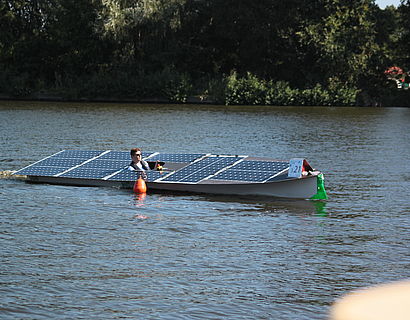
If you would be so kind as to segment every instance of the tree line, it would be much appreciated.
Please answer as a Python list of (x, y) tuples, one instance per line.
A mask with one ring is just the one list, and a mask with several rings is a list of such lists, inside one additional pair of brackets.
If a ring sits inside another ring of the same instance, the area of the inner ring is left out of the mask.
[(15, 97), (57, 96), (66, 99), (114, 99), (140, 101), (151, 99), (176, 102), (201, 101), (229, 104), (320, 105), (357, 105), (410, 106), (409, 90), (398, 90), (395, 82), (387, 80), (384, 70), (395, 65), (406, 71), (410, 71), (410, 0), (402, 0), (398, 8), (391, 6), (381, 10), (373, 0), (102, 0), (5, 0), (0, 3), (0, 94)]

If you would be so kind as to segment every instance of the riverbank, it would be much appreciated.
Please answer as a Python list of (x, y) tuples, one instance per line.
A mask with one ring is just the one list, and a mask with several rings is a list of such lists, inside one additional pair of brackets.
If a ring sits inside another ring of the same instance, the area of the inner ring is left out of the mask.
[[(141, 99), (133, 98), (123, 98), (125, 99), (118, 98), (98, 97), (92, 98), (88, 97), (76, 98), (69, 98), (62, 96), (46, 94), (39, 94), (31, 95), (23, 97), (16, 97), (4, 94), (0, 94), (0, 101), (34, 101), (57, 102), (81, 102), (112, 103), (127, 103), (150, 104), (175, 104), (175, 102), (168, 100), (170, 99), (156, 97), (150, 98)], [(215, 105), (219, 104), (214, 100), (197, 96), (189, 96), (184, 104), (194, 104)]]
[[(215, 99), (199, 96), (188, 96), (185, 102), (176, 102), (169, 99), (158, 97), (139, 99), (135, 98), (97, 97), (93, 98), (89, 97), (71, 98), (58, 95), (44, 94), (37, 94), (21, 97), (17, 97), (9, 95), (0, 94), (0, 101), (24, 101), (67, 102), (80, 102), (88, 103), (92, 102), (99, 103), (125, 103), (148, 104), (180, 104), (203, 105), (262, 105), (260, 104), (228, 104), (220, 103)], [(399, 107), (410, 108), (410, 92), (406, 96), (406, 92), (399, 92), (396, 97), (394, 96), (390, 96), (384, 97), (383, 102), (371, 100), (370, 99), (361, 104), (349, 105), (353, 107)], [(297, 105), (288, 104), (286, 105), (271, 105), (274, 106), (315, 106), (307, 104)], [(332, 105), (335, 106), (344, 106), (342, 105)], [(263, 104), (263, 105), (267, 106), (269, 105)]]
[(102, 77), (91, 76), (73, 81), (62, 81), (58, 84), (48, 85), (41, 83), (34, 84), (29, 82), (13, 85), (12, 81), (6, 86), (0, 87), (0, 100), (27, 100), (50, 101), (144, 103), (159, 103), (233, 105), (302, 106), (353, 106), (376, 107), (410, 107), (410, 90), (399, 90), (387, 84), (379, 91), (359, 89), (337, 81), (333, 81), (326, 84), (317, 83), (314, 87), (299, 88), (291, 86), (288, 82), (267, 80), (261, 79), (251, 73), (241, 76), (234, 72), (228, 76), (218, 79), (211, 79), (195, 81), (181, 74), (163, 74), (161, 78), (147, 75), (143, 79), (136, 77), (126, 78), (126, 81), (117, 77), (111, 77), (107, 74)]

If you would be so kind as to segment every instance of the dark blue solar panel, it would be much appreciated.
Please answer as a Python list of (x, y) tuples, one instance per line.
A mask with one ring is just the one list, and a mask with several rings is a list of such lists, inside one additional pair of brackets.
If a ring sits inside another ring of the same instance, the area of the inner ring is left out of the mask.
[(202, 169), (180, 180), (182, 182), (190, 182), (194, 183), (213, 175), (227, 166), (231, 165), (237, 161), (242, 158), (234, 157), (225, 157), (221, 158), (215, 158), (220, 160), (214, 163), (209, 165)]
[(179, 170), (162, 181), (179, 182), (189, 182), (193, 183), (198, 182), (203, 179), (217, 172), (241, 159), (241, 157), (209, 157), (191, 164)]
[(86, 168), (82, 168), (80, 167), (69, 171), (59, 176), (62, 177), (79, 178), (100, 179), (113, 173), (113, 170), (107, 169)]
[(198, 161), (187, 166), (177, 171), (176, 172), (165, 179), (162, 181), (179, 181), (184, 178), (191, 174), (192, 174), (201, 169), (213, 163), (215, 163), (220, 160), (218, 159), (220, 158), (210, 157)]
[(111, 151), (107, 153), (98, 158), (100, 159), (104, 159), (121, 160), (127, 160), (131, 161), (130, 152), (126, 151)]
[(97, 156), (103, 153), (105, 151), (93, 151), (75, 150), (65, 150), (61, 152), (60, 152), (52, 157), (65, 158), (79, 158), (86, 160)]
[[(127, 170), (123, 170), (106, 180), (123, 181), (135, 181), (137, 180), (139, 176), (139, 172)], [(147, 181), (151, 182), (159, 178), (164, 176), (165, 174), (164, 172), (156, 171), (147, 171), (146, 173), (147, 177)]]
[(211, 179), (220, 180), (239, 181), (262, 182), (267, 180), (289, 167), (289, 163), (281, 161), (258, 161), (243, 161), (220, 173), (213, 177)]
[(86, 160), (87, 159), (73, 158), (64, 158), (53, 156), (52, 157), (42, 160), (34, 164), (33, 166), (46, 167), (50, 166), (59, 167), (64, 167), (69, 168), (78, 165)]
[(130, 164), (130, 160), (118, 160), (104, 159), (98, 158), (84, 164), (79, 167), (82, 168), (88, 168), (107, 169), (118, 170), (122, 169)]
[(192, 154), (182, 154), (164, 153), (160, 153), (146, 160), (153, 161), (173, 162), (178, 163), (189, 163), (205, 155), (205, 154), (194, 153)]
[(53, 167), (52, 167), (30, 166), (22, 169), (14, 173), (14, 174), (18, 175), (39, 176), (52, 176), (68, 169), (69, 168)]
[(84, 159), (76, 158), (63, 158), (59, 157), (60, 153), (47, 158), (46, 158), (16, 172), (15, 174), (22, 175), (27, 175), (48, 176), (52, 176), (60, 172), (62, 172), (70, 168), (78, 165), (85, 161)]
[(255, 161), (243, 161), (239, 163), (232, 167), (232, 169), (238, 170), (257, 171), (268, 171), (277, 172), (281, 171), (285, 169), (289, 166), (289, 162), (277, 161), (259, 161), (253, 160)]
[(229, 169), (225, 171), (224, 171), (213, 177), (212, 178), (212, 179), (221, 180), (244, 181), (261, 182), (266, 180), (272, 176), (272, 172), (264, 171), (249, 171), (239, 170)]

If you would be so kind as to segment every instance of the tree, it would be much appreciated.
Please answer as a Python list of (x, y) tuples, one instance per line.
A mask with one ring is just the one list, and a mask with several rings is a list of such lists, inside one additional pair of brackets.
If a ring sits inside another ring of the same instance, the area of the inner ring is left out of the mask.
[(376, 9), (371, 0), (367, 1), (355, 0), (351, 1), (331, 0), (323, 0), (324, 7), (326, 12), (319, 22), (308, 25), (300, 34), (302, 42), (306, 45), (315, 48), (318, 70), (314, 71), (324, 75), (324, 79), (336, 78), (343, 82), (354, 86), (363, 74), (368, 73), (368, 62), (371, 57), (379, 49), (375, 41), (375, 31), (373, 19), (373, 11)]
[(400, 24), (399, 29), (400, 35), (397, 48), (398, 58), (402, 64), (402, 66), (406, 71), (410, 71), (410, 29), (409, 25), (410, 17), (410, 0), (402, 0), (400, 5), (398, 9), (400, 18), (399, 21)]
[[(103, 8), (101, 16), (104, 22), (105, 33), (108, 38), (114, 39), (117, 43), (117, 55), (118, 63), (133, 64), (138, 66), (139, 68), (144, 69), (147, 63), (152, 63), (159, 59), (160, 55), (165, 52), (170, 51), (167, 47), (174, 31), (179, 28), (180, 22), (180, 11), (186, 0), (145, 0), (137, 1), (103, 0)], [(162, 63), (168, 63), (171, 61), (163, 59)]]

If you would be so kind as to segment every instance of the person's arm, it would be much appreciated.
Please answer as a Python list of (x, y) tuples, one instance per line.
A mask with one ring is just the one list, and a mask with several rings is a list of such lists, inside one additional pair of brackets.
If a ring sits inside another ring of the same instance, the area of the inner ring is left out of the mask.
[(144, 160), (141, 160), (141, 162), (143, 169), (147, 171), (150, 170), (149, 164)]

